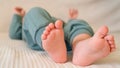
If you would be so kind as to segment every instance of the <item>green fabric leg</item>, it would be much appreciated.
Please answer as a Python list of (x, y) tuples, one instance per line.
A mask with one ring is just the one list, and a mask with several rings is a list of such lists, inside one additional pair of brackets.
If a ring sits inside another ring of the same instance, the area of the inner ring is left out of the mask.
[(69, 20), (68, 23), (65, 24), (64, 30), (65, 36), (65, 40), (70, 44), (68, 45), (72, 45), (72, 42), (75, 37), (76, 36), (80, 34), (81, 34), (85, 33), (91, 35), (89, 36), (93, 36), (94, 33), (92, 29), (88, 23), (83, 20), (80, 20), (77, 19), (73, 20)]
[(23, 29), (24, 37), (30, 48), (37, 50), (43, 50), (42, 46), (41, 43), (42, 45), (41, 39), (41, 35), (43, 32), (45, 28), (49, 23), (53, 22), (54, 23), (56, 19), (50, 16), (48, 12), (42, 8), (38, 7), (35, 7), (33, 8), (25, 15), (24, 20), (24, 24)]

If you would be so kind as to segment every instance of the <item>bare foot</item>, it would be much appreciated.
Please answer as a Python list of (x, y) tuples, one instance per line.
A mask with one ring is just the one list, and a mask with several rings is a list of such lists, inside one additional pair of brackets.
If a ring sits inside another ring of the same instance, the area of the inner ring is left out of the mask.
[(69, 18), (72, 19), (77, 19), (78, 15), (78, 10), (76, 9), (69, 9)]
[(102, 58), (105, 57), (110, 54), (110, 52), (114, 51), (115, 49), (114, 37), (111, 35), (106, 34), (108, 33), (108, 28), (105, 26), (102, 27), (96, 32), (94, 36), (85, 40), (81, 41), (80, 40), (74, 48), (73, 55), (73, 61), (72, 59), (73, 64), (84, 66), (85, 66), (89, 65)]
[(15, 7), (14, 12), (15, 10), (15, 13), (23, 17), (25, 14), (25, 10), (23, 8), (19, 7)]
[(55, 62), (62, 63), (66, 62), (67, 58), (67, 51), (66, 46), (64, 40), (63, 26), (62, 28), (63, 24), (63, 22), (59, 20), (55, 22), (55, 25), (52, 23), (49, 24), (46, 28), (41, 37), (42, 39), (43, 48), (45, 49), (45, 50), (49, 55)]

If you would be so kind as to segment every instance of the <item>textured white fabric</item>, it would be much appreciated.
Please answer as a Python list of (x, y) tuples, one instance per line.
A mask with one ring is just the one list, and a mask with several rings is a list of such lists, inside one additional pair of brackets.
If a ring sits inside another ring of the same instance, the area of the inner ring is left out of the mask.
[[(56, 63), (53, 61), (52, 60), (47, 54), (47, 53), (39, 51), (35, 51), (30, 49), (25, 45), (28, 45), (24, 42), (19, 40), (13, 40), (9, 39), (8, 34), (9, 33), (0, 33), (0, 68), (120, 68), (120, 42), (117, 43), (118, 47), (117, 45), (117, 50), (105, 58), (100, 60), (89, 66), (84, 67), (78, 66), (73, 65), (71, 62), (71, 53), (68, 53), (69, 58), (68, 62), (64, 63), (65, 64), (60, 64)], [(120, 40), (120, 38), (116, 38), (119, 40)], [(116, 36), (119, 34), (115, 34)]]

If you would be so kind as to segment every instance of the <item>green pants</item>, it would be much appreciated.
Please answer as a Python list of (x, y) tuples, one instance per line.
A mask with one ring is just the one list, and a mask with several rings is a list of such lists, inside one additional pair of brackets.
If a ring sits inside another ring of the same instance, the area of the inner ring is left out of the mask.
[[(24, 21), (23, 22), (25, 24), (22, 24), (22, 18), (19, 15), (15, 14), (14, 14), (10, 28), (9, 34), (10, 38), (15, 39), (22, 39), (20, 40), (24, 39), (27, 42), (29, 47), (35, 50), (45, 50), (42, 47), (41, 36), (47, 25), (52, 22), (52, 23), (56, 23), (55, 22), (57, 19), (51, 16), (45, 9), (39, 7), (35, 7), (33, 8), (27, 13), (26, 14), (24, 17)], [(74, 19), (72, 19), (70, 20), (66, 23), (64, 22), (63, 28), (64, 30), (64, 34), (65, 40), (64, 38), (68, 52), (69, 51), (71, 50), (72, 42), (75, 36), (77, 36), (77, 35), (85, 33), (90, 35), (91, 37), (94, 33), (92, 29), (89, 25), (89, 24), (82, 20)]]

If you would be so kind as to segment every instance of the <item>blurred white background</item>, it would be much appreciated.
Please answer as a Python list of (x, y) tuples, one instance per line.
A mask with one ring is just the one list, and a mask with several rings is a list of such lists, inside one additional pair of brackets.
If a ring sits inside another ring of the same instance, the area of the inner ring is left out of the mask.
[(8, 32), (10, 23), (11, 23), (12, 16), (13, 14), (13, 10), (15, 6), (20, 6), (22, 7), (27, 11), (31, 8), (36, 6), (41, 7), (47, 10), (51, 15), (55, 17), (60, 18), (67, 22), (68, 18), (68, 12), (69, 8), (75, 8), (79, 10), (79, 17), (77, 18), (82, 19), (83, 19), (87, 21), (94, 29), (95, 30), (99, 28), (99, 27), (103, 25), (107, 25), (109, 28), (111, 32), (117, 32), (119, 31), (120, 33), (120, 0), (0, 0), (0, 32)]

